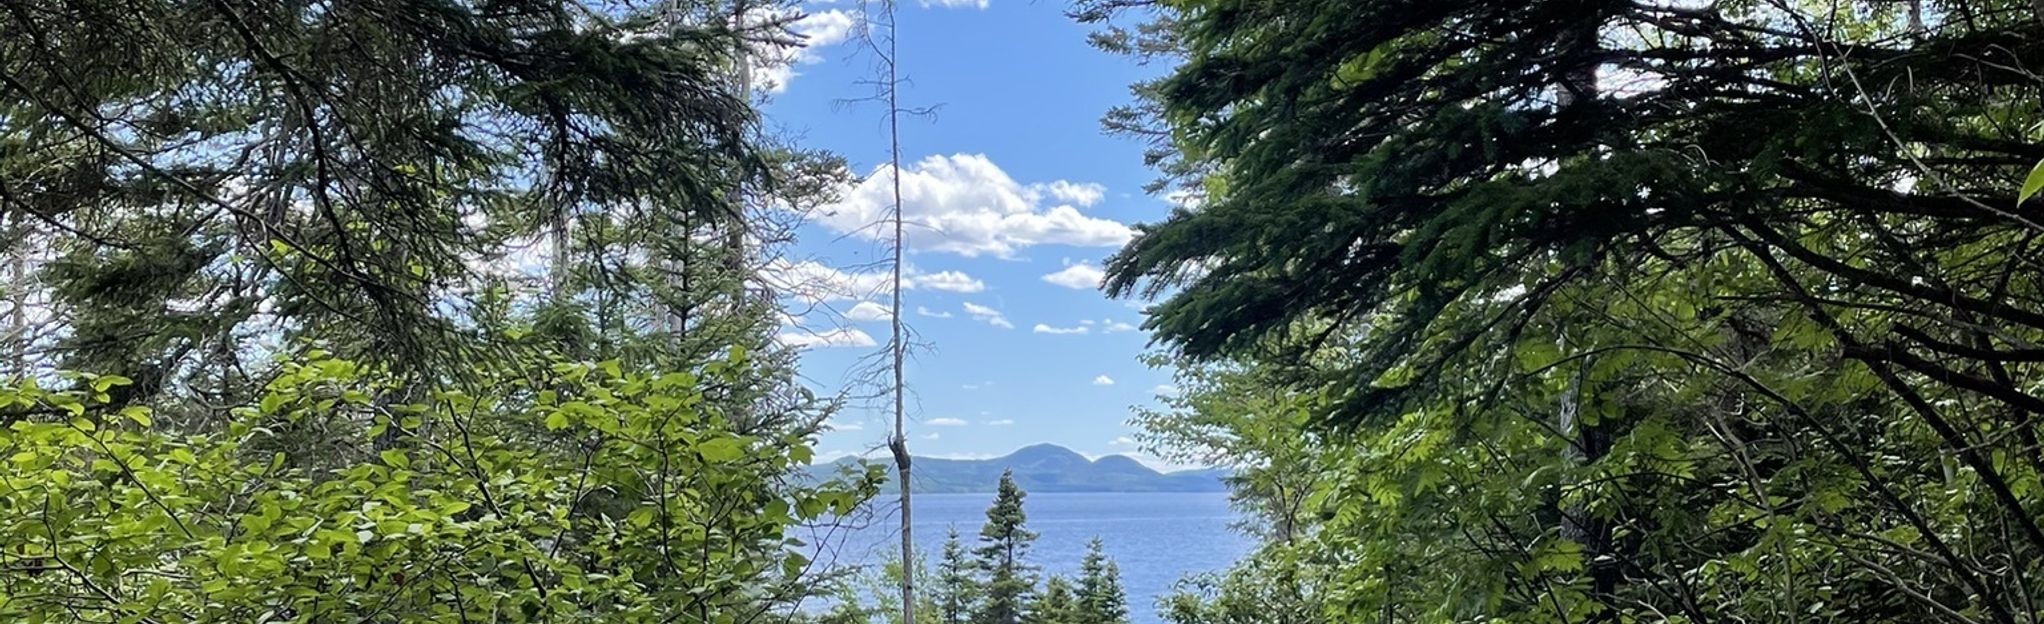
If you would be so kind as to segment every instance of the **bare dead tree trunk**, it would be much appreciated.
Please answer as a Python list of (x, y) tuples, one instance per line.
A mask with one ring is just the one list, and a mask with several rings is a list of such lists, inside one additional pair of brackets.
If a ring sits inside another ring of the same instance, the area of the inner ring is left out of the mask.
[(906, 443), (904, 408), (905, 392), (904, 373), (905, 337), (902, 318), (902, 254), (905, 243), (902, 218), (901, 163), (899, 128), (898, 78), (895, 6), (892, 0), (885, 0), (882, 5), (887, 22), (886, 82), (884, 86), (887, 106), (890, 144), (892, 247), (891, 355), (893, 380), (893, 432), (889, 445), (898, 471), (901, 564), (902, 568), (900, 587), (902, 624), (915, 624), (915, 563), (912, 528), (911, 459)]

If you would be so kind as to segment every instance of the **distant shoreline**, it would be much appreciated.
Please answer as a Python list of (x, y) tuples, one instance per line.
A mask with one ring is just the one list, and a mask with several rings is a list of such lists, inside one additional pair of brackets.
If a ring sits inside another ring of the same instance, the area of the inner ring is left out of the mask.
[[(1110, 455), (1091, 460), (1072, 450), (1052, 444), (1039, 444), (1022, 448), (1005, 456), (981, 460), (968, 460), (915, 457), (912, 493), (945, 494), (991, 493), (1003, 471), (1012, 471), (1016, 484), (1029, 493), (1069, 493), (1228, 492), (1225, 479), (1231, 472), (1225, 469), (1201, 469), (1162, 473), (1124, 455)], [(831, 477), (842, 467), (861, 460), (847, 457), (825, 464), (811, 465), (806, 473), (818, 479)], [(892, 481), (894, 474), (890, 469), (886, 476)]]

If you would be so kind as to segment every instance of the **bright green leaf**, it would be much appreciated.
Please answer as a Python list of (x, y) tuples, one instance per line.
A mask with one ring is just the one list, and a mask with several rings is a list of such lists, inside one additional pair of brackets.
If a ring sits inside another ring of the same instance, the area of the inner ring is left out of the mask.
[(2044, 191), (2044, 160), (2040, 160), (2028, 174), (2019, 194), (2018, 204), (2024, 203), (2041, 191)]

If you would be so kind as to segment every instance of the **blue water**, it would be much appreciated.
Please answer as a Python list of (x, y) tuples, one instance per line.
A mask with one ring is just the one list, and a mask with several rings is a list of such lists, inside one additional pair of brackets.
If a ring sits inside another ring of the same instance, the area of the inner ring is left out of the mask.
[[(1030, 493), (1025, 497), (1026, 527), (1038, 534), (1027, 559), (1044, 573), (1075, 576), (1089, 540), (1099, 537), (1107, 554), (1119, 565), (1135, 624), (1158, 624), (1154, 600), (1169, 594), (1174, 584), (1187, 574), (1223, 570), (1250, 551), (1254, 541), (1231, 527), (1241, 516), (1230, 508), (1225, 493)], [(916, 494), (912, 516), (915, 542), (927, 561), (935, 561), (949, 528), (956, 526), (963, 546), (973, 547), (993, 494)], [(843, 564), (875, 564), (888, 559), (899, 546), (893, 501), (884, 496), (877, 504), (880, 508), (870, 525), (843, 536), (836, 558)]]

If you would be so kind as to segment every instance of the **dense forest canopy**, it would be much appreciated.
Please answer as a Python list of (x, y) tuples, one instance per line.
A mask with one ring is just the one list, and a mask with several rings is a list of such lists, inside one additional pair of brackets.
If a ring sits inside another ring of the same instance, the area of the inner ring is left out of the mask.
[[(10, 340), (11, 366), (69, 368), (127, 375), (149, 393), (192, 375), (221, 375), (245, 362), (234, 340), (258, 334), (326, 340), (343, 354), (410, 368), (469, 361), (505, 341), (486, 326), (521, 313), (542, 333), (526, 342), (596, 348), (584, 355), (635, 355), (630, 335), (673, 334), (735, 307), (710, 303), (742, 289), (748, 245), (775, 244), (779, 233), (744, 212), (805, 186), (808, 158), (763, 136), (740, 80), (743, 66), (794, 42), (783, 21), (734, 18), (774, 8), (763, 2), (450, 2), (399, 0), (388, 2), (15, 2), (2, 11), (6, 133), (0, 159), (14, 267), (13, 314), (29, 316)], [(231, 389), (234, 379), (197, 386)], [(712, 346), (739, 339), (719, 333)]]
[(1282, 528), (1255, 561), (1176, 606), (1188, 621), (1420, 621), (2033, 621), (2039, 616), (2043, 451), (2038, 444), (2041, 204), (2019, 199), (2026, 175), (2043, 159), (2044, 11), (2032, 2), (1307, 1), (1223, 2), (1079, 2), (1073, 15), (1102, 26), (1095, 42), (1107, 50), (1177, 63), (1165, 78), (1135, 86), (1136, 103), (1108, 114), (1107, 127), (1143, 139), (1182, 209), (1140, 233), (1108, 266), (1112, 293), (1163, 295), (1148, 324), (1194, 391), (1147, 416), (1155, 445), (1178, 453), (1239, 456), (1250, 466), (1237, 490)]
[(456, 621), (752, 622), (797, 619), (841, 569), (811, 560), (793, 528), (853, 518), (879, 482), (856, 469), (828, 479), (804, 478), (816, 432), (835, 405), (795, 383), (791, 352), (771, 340), (779, 321), (761, 269), (785, 243), (788, 213), (825, 195), (843, 168), (832, 156), (797, 150), (762, 132), (749, 83), (755, 67), (797, 45), (784, 6), (766, 2), (72, 0), (0, 2), (0, 216), (4, 216), (0, 343), (0, 620), (53, 622)]

